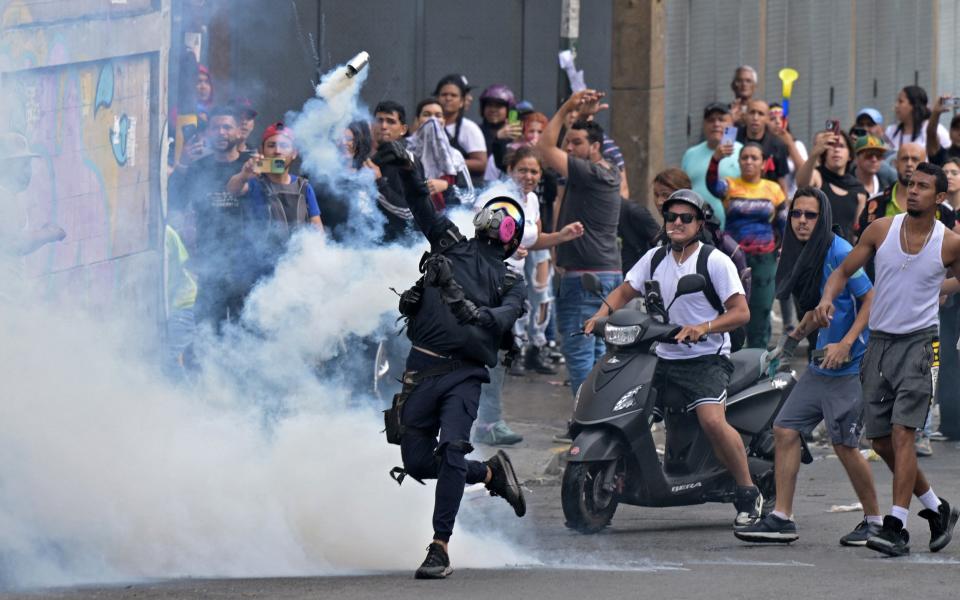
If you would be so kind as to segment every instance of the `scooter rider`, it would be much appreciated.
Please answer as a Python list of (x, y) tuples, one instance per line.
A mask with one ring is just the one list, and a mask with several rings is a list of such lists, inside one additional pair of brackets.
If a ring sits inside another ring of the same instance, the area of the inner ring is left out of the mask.
[(522, 311), (526, 294), (523, 276), (509, 271), (503, 261), (517, 250), (523, 235), (523, 211), (511, 198), (492, 199), (475, 217), (476, 236), (468, 241), (451, 221), (435, 211), (419, 164), (399, 141), (382, 144), (372, 160), (379, 165), (390, 164), (401, 166), (400, 175), (406, 198), (417, 225), (430, 242), (431, 249), (421, 262), (422, 278), (401, 297), (401, 311), (408, 320), (408, 334), (413, 346), (407, 360), (403, 389), (386, 415), (388, 441), (400, 444), (404, 467), (393, 471), (399, 484), (407, 474), (413, 479), (437, 479), (433, 519), (434, 536), (426, 558), (416, 573), (416, 578), (441, 579), (452, 573), (447, 548), (465, 485), (485, 482), (490, 494), (503, 497), (520, 517), (525, 514), (525, 500), (508, 456), (501, 451), (485, 462), (465, 460), (473, 449), (469, 442), (471, 427), (477, 415), (481, 385), (490, 381), (487, 368), (497, 365), (498, 350)]
[(657, 248), (649, 250), (628, 273), (625, 281), (605, 299), (610, 308), (603, 306), (584, 325), (585, 333), (592, 332), (597, 320), (622, 307), (641, 293), (646, 279), (659, 281), (664, 304), (673, 302), (678, 281), (682, 276), (695, 273), (699, 254), (708, 251), (707, 267), (713, 286), (725, 309), (721, 315), (711, 304), (703, 292), (678, 298), (671, 309), (671, 321), (683, 326), (676, 336), (677, 344), (659, 344), (656, 349), (659, 360), (653, 386), (662, 390), (669, 385), (682, 396), (685, 404), (680, 410), (694, 411), (718, 458), (727, 468), (737, 482), (735, 529), (751, 525), (759, 519), (763, 500), (749, 473), (745, 450), (741, 437), (727, 422), (725, 416), (726, 389), (734, 368), (729, 358), (730, 342), (727, 333), (749, 322), (749, 310), (742, 285), (733, 262), (721, 252), (713, 252), (713, 247), (700, 243), (699, 239), (705, 216), (705, 201), (692, 190), (681, 189), (674, 192), (663, 205), (665, 228), (671, 251), (651, 272), (652, 261)]

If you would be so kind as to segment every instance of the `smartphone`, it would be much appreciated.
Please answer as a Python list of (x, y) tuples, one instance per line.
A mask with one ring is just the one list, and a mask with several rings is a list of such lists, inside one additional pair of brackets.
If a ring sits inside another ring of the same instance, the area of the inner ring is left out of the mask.
[(519, 123), (519, 119), (518, 110), (513, 109), (508, 112), (508, 123), (512, 125)]
[(259, 158), (256, 163), (255, 172), (263, 174), (281, 174), (285, 172), (286, 168), (286, 161), (282, 158)]
[(858, 127), (853, 127), (850, 131), (851, 135), (858, 138), (864, 137), (869, 134), (866, 129)]
[(841, 131), (840, 126), (840, 121), (835, 119), (830, 119), (832, 120), (827, 120), (825, 126), (825, 130), (829, 131), (835, 135), (839, 135)]
[[(820, 367), (825, 357), (826, 352), (825, 349), (816, 349), (811, 352), (811, 360), (815, 366)], [(846, 365), (851, 362), (851, 358), (848, 356), (842, 365)]]
[(960, 108), (960, 97), (956, 96), (955, 97), (947, 98), (942, 102), (943, 106), (947, 107)]
[(724, 130), (723, 136), (721, 140), (721, 145), (730, 144), (734, 144), (737, 138), (738, 128), (733, 126), (725, 127)]
[(182, 133), (184, 141), (189, 143), (194, 138), (198, 131), (198, 128), (196, 124), (189, 123), (182, 126)]

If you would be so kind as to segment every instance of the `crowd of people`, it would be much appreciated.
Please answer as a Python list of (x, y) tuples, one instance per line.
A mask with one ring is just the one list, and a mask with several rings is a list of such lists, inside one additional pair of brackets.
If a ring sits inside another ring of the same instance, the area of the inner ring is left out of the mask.
[[(705, 243), (718, 250), (706, 263), (719, 301), (706, 303), (713, 316), (683, 330), (692, 339), (722, 333), (722, 342), (704, 343), (690, 356), (663, 355), (663, 378), (693, 382), (685, 390), (717, 454), (738, 480), (737, 524), (746, 539), (795, 535), (790, 511), (798, 436), (826, 417), (827, 432), (865, 508), (865, 521), (844, 540), (859, 544), (885, 527), (859, 446), (860, 366), (871, 340), (904, 334), (898, 330), (869, 331), (867, 319), (877, 286), (895, 287), (897, 274), (881, 264), (885, 246), (878, 227), (903, 232), (905, 265), (935, 242), (948, 250), (960, 208), (960, 114), (945, 127), (939, 121), (954, 105), (951, 96), (938, 97), (931, 108), (924, 89), (908, 85), (897, 96), (892, 124), (875, 107), (862, 107), (847, 130), (835, 119), (805, 145), (793, 136), (782, 106), (756, 98), (757, 71), (744, 65), (734, 73), (732, 102), (710, 102), (703, 110), (702, 141), (686, 150), (680, 163), (654, 175), (648, 202), (640, 190), (631, 198), (622, 152), (595, 119), (607, 106), (600, 91), (575, 92), (553, 113), (538, 111), (503, 84), (490, 85), (478, 95), (480, 123), (466, 117), (474, 90), (463, 74), (448, 74), (409, 116), (403, 104), (386, 99), (375, 106), (371, 120), (351, 123), (339, 139), (348, 190), (317, 184), (292, 171), (297, 159), (297, 133), (280, 121), (269, 124), (255, 138), (257, 111), (244, 97), (214, 105), (209, 71), (199, 68), (197, 84), (198, 129), (184, 138), (171, 171), (167, 235), (178, 288), (170, 294), (172, 356), (182, 362), (188, 353), (190, 322), (218, 327), (238, 316), (254, 283), (269, 272), (298, 228), (348, 244), (356, 233), (350, 211), (358, 202), (382, 215), (383, 229), (363, 238), (378, 243), (414, 244), (425, 230), (418, 220), (407, 169), (398, 154), (415, 157), (432, 210), (441, 215), (456, 207), (468, 207), (489, 220), (489, 202), (508, 196), (522, 211), (522, 234), (506, 263), (526, 280), (523, 315), (513, 325), (514, 347), (502, 349), (481, 392), (470, 440), (492, 446), (511, 446), (524, 440), (504, 421), (501, 405), (504, 386), (531, 372), (554, 375), (564, 368), (572, 396), (605, 351), (601, 337), (573, 336), (610, 311), (597, 294), (583, 287), (580, 276), (592, 272), (613, 307), (638, 294), (643, 278), (678, 278)], [(810, 357), (825, 352), (802, 379), (801, 394), (777, 420), (777, 457), (786, 456), (774, 523), (758, 518), (758, 492), (747, 474), (742, 443), (722, 417), (729, 368), (723, 356), (742, 347), (766, 349), (788, 357), (803, 339), (808, 339)], [(933, 431), (930, 412), (915, 407), (909, 420), (916, 430), (910, 451), (929, 456), (931, 438), (960, 438), (956, 353), (960, 305), (947, 287), (930, 314), (916, 315), (938, 338), (943, 369), (937, 399), (942, 404), (940, 431)], [(914, 244), (923, 201), (928, 191), (938, 201), (928, 211), (943, 227), (930, 225)], [(905, 438), (899, 434), (877, 452), (893, 466)], [(916, 491), (933, 515), (942, 503), (918, 482)], [(866, 435), (889, 437), (877, 414)], [(825, 396), (844, 398), (848, 409), (819, 405)], [(837, 318), (825, 316), (824, 298), (837, 298)], [(512, 182), (512, 192), (490, 191), (498, 182)], [(480, 482), (491, 472), (469, 465)], [(893, 514), (905, 523), (900, 495)], [(851, 248), (872, 247), (876, 260)], [(784, 338), (772, 339), (777, 319)], [(375, 183), (375, 198), (362, 182)]]

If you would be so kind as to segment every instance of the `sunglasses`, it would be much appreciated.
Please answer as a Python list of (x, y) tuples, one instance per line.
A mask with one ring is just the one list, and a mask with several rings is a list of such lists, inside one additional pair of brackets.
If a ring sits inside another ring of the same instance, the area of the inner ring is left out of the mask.
[(670, 211), (664, 211), (663, 214), (664, 221), (667, 223), (673, 223), (678, 217), (683, 224), (690, 224), (696, 219), (696, 215), (688, 213), (677, 213)]
[(816, 220), (819, 214), (818, 212), (795, 209), (789, 212), (791, 218), (799, 219), (801, 216), (810, 221)]

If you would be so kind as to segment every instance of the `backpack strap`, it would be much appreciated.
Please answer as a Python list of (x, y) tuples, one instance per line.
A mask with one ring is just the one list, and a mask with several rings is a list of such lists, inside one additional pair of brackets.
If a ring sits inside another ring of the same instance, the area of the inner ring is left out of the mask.
[(725, 308), (713, 284), (708, 267), (708, 261), (710, 254), (717, 248), (708, 244), (704, 244), (699, 253), (695, 271), (706, 279), (706, 286), (703, 292), (711, 306), (720, 314), (725, 313)]
[(666, 257), (668, 250), (668, 246), (664, 245), (658, 248), (658, 249), (651, 258), (650, 269), (648, 276), (648, 280), (653, 280), (653, 275), (658, 267)]

